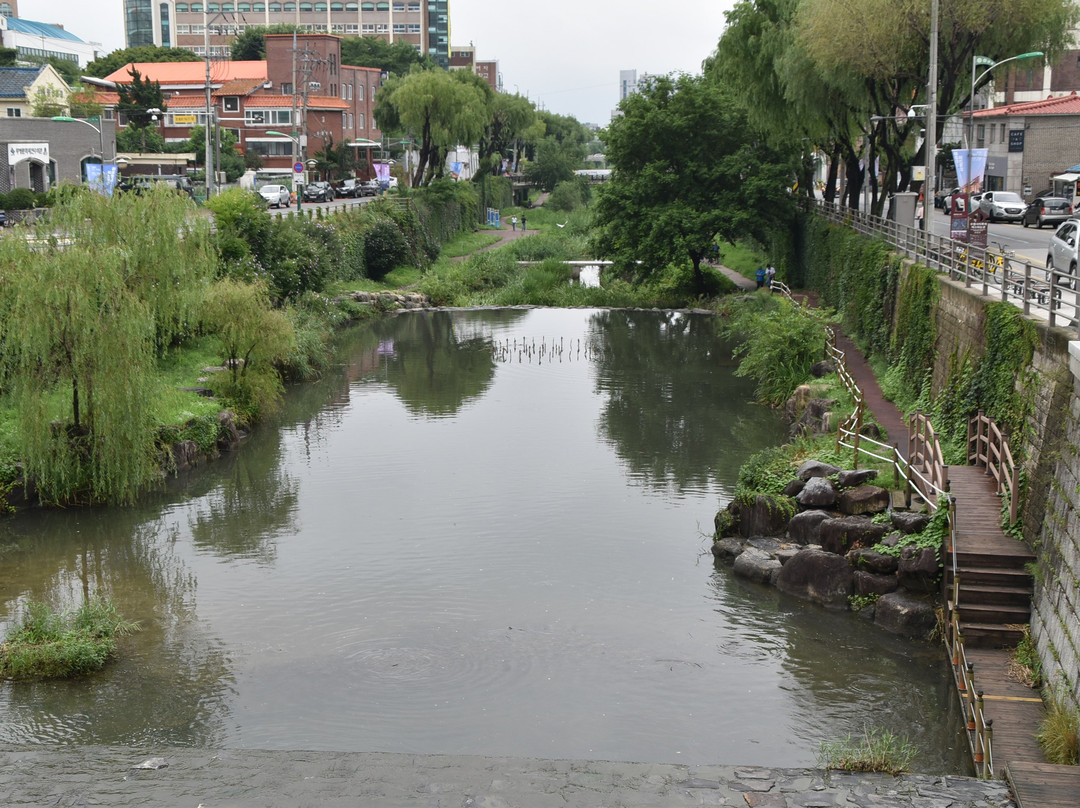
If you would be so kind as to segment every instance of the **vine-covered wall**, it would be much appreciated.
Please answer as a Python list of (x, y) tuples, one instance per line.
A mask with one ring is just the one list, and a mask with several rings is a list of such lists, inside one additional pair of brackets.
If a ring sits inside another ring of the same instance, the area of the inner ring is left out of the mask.
[(1080, 436), (1080, 343), (1072, 343), (1077, 355), (1070, 369), (1069, 343), (1076, 335), (1024, 317), (1017, 306), (983, 297), (975, 291), (889, 253), (885, 245), (809, 214), (799, 225), (799, 233), (792, 241), (800, 253), (791, 259), (805, 288), (819, 292), (821, 304), (836, 308), (844, 328), (868, 355), (877, 357), (889, 366), (882, 386), (913, 407), (917, 404), (930, 412), (950, 462), (966, 462), (966, 420), (981, 408), (1011, 434), (1013, 453), (1023, 465), (1027, 493), (1021, 525), (1015, 526), (1038, 557), (1032, 631), (1047, 678), (1080, 702)]

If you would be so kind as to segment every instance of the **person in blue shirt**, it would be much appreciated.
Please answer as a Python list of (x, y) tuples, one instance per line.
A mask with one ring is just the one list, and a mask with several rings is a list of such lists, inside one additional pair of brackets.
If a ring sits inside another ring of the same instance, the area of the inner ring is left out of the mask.
[(757, 284), (757, 288), (763, 288), (765, 281), (766, 271), (763, 266), (759, 266), (755, 274)]

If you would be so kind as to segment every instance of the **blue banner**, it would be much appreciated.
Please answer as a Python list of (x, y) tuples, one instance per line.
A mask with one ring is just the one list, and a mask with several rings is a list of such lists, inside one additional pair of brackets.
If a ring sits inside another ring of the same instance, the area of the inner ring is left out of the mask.
[(86, 163), (87, 183), (92, 189), (107, 196), (112, 196), (118, 180), (118, 166), (114, 164), (106, 164)]

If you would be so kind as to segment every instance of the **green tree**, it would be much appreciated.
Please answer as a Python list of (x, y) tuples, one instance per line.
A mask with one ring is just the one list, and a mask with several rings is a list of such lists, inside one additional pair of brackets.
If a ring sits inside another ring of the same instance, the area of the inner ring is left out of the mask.
[(0, 316), (6, 326), (0, 336), (0, 365), (17, 414), (19, 454), (43, 501), (129, 502), (156, 473), (155, 432), (150, 411), (158, 393), (155, 363), (157, 355), (194, 327), (194, 314), (217, 265), (209, 246), (209, 223), (191, 216), (190, 202), (162, 188), (140, 196), (129, 194), (109, 198), (74, 187), (62, 192), (47, 222), (38, 224), (34, 241), (7, 238), (0, 243)]
[(301, 30), (295, 25), (282, 23), (268, 26), (253, 26), (249, 27), (233, 41), (230, 52), (232, 61), (260, 61), (266, 59), (265, 34), (285, 34)]
[[(229, 129), (219, 128), (218, 133), (219, 143), (216, 160), (216, 170), (225, 172), (227, 182), (234, 182), (243, 174), (246, 169), (244, 156), (239, 153), (236, 137)], [(205, 125), (195, 125), (189, 131), (189, 139), (178, 146), (177, 152), (194, 152), (196, 165), (202, 167), (205, 163)]]
[(536, 146), (534, 160), (526, 164), (524, 174), (533, 183), (546, 191), (552, 191), (559, 183), (571, 180), (575, 177), (574, 171), (583, 167), (584, 147), (580, 142), (568, 140), (560, 143), (555, 137), (547, 137)]
[(200, 62), (204, 60), (191, 51), (185, 49), (154, 46), (139, 47), (117, 50), (90, 62), (84, 70), (84, 74), (92, 77), (103, 78), (129, 64), (140, 63), (183, 62)]
[(521, 140), (534, 128), (538, 120), (535, 107), (529, 100), (521, 96), (498, 93), (492, 97), (489, 107), (489, 120), (480, 141), (478, 150), (479, 166), (477, 178), (485, 174), (500, 174), (503, 156), (515, 161), (520, 148)]
[(226, 379), (219, 387), (224, 395), (234, 403), (243, 418), (258, 412), (271, 412), (279, 402), (282, 389), (274, 364), (285, 359), (296, 344), (292, 323), (283, 311), (272, 308), (266, 285), (260, 281), (249, 283), (230, 278), (220, 280), (210, 289), (203, 306), (203, 322), (219, 341)]
[(472, 145), (478, 142), (488, 122), (488, 97), (474, 75), (466, 72), (421, 71), (387, 81), (376, 97), (375, 116), (384, 131), (412, 132), (417, 141), (419, 156), (411, 184), (415, 187), (425, 185), (443, 175), (447, 150), (458, 145)]
[(436, 65), (430, 55), (421, 53), (413, 46), (402, 39), (391, 43), (379, 37), (344, 37), (341, 46), (341, 62), (346, 65), (377, 68), (391, 75), (402, 76), (415, 69), (428, 70), (436, 70)]
[(0, 66), (16, 66), (18, 51), (14, 48), (6, 48), (0, 47)]
[(690, 259), (697, 293), (705, 293), (704, 278), (700, 265), (717, 237), (734, 243), (749, 236), (764, 239), (771, 227), (789, 220), (795, 210), (787, 190), (795, 175), (791, 157), (770, 148), (750, 131), (745, 117), (717, 86), (702, 77), (656, 78), (621, 103), (622, 113), (606, 131), (607, 157), (613, 168), (612, 180), (600, 188), (595, 208), (598, 248), (623, 266), (648, 275), (679, 259)]
[(68, 113), (68, 98), (64, 96), (54, 96), (48, 88), (40, 87), (31, 98), (31, 114), (35, 117), (49, 117), (65, 115)]
[(117, 108), (127, 119), (127, 129), (136, 131), (140, 134), (141, 151), (146, 152), (146, 131), (152, 127), (156, 129), (158, 117), (166, 111), (167, 104), (159, 82), (145, 79), (135, 66), (131, 66), (128, 72), (131, 77), (131, 83), (117, 83), (116, 88), (119, 98)]

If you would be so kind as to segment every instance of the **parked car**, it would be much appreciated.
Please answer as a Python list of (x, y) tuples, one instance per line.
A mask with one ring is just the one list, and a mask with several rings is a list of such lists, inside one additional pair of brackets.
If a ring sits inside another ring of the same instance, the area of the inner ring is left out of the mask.
[(1017, 222), (1021, 220), (1026, 206), (1019, 194), (1009, 191), (990, 191), (983, 193), (979, 203), (979, 207), (991, 222), (1002, 220)]
[(340, 181), (336, 188), (336, 193), (338, 197), (345, 198), (354, 198), (361, 196), (360, 189), (360, 180), (353, 178), (350, 178)]
[(6, 212), (0, 209), (0, 228), (6, 227), (7, 221)]
[(1072, 206), (1068, 199), (1055, 196), (1035, 197), (1026, 207), (1021, 220), (1024, 227), (1034, 224), (1040, 229), (1046, 224), (1057, 225), (1067, 220), (1072, 214)]
[(285, 185), (275, 185), (271, 184), (262, 186), (258, 191), (270, 207), (289, 207), (291, 195), (290, 191)]
[(378, 180), (374, 179), (363, 181), (360, 185), (360, 196), (378, 196), (382, 189)]
[(960, 193), (960, 189), (957, 187), (948, 190), (942, 189), (937, 192), (934, 197), (934, 207), (943, 210), (948, 211), (949, 202), (954, 194)]
[(1074, 288), (1078, 262), (1078, 228), (1080, 220), (1071, 217), (1060, 225), (1050, 239), (1046, 261), (1046, 266), (1048, 274), (1052, 272), (1067, 273), (1067, 278), (1058, 277), (1054, 282)]
[(335, 200), (335, 193), (334, 189), (329, 182), (321, 181), (307, 183), (303, 190), (303, 197), (304, 201), (316, 201), (329, 202)]

